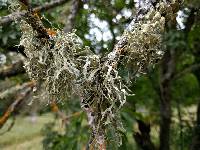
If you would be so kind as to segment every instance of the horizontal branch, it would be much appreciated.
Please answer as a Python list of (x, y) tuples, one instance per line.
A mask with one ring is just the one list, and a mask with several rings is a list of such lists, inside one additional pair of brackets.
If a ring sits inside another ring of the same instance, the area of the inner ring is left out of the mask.
[(21, 60), (17, 62), (8, 66), (2, 67), (0, 70), (0, 79), (5, 79), (7, 77), (15, 76), (19, 74), (25, 73), (25, 70), (23, 66), (23, 61)]
[(0, 93), (0, 100), (10, 98), (8, 97), (13, 97), (18, 93), (19, 93), (25, 89), (29, 87), (31, 87), (35, 86), (35, 81), (31, 81), (26, 83), (25, 83), (21, 85), (17, 85), (13, 87), (11, 87), (11, 88), (4, 91), (5, 92)]
[[(35, 12), (43, 12), (56, 7), (59, 6), (60, 6), (68, 2), (70, 0), (54, 0), (54, 1), (47, 3), (44, 4), (44, 5), (37, 7), (32, 10)], [(23, 11), (19, 13), (17, 12), (10, 14), (1, 18), (0, 22), (0, 26), (3, 26), (8, 24), (14, 21), (14, 17), (16, 19), (20, 19), (22, 17), (26, 15), (27, 11)]]

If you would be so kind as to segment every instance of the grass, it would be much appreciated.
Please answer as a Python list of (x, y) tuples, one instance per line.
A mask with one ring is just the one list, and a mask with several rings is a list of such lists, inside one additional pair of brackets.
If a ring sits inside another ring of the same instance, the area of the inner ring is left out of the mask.
[[(41, 134), (41, 130), (44, 126), (44, 124), (54, 120), (54, 118), (52, 114), (44, 114), (46, 115), (38, 116), (35, 122), (31, 121), (31, 117), (17, 117), (15, 123), (14, 127), (8, 132), (3, 135), (0, 136), (0, 149), (7, 150), (41, 150), (42, 148), (42, 144), (41, 142), (43, 138)], [(11, 120), (9, 120), (6, 124), (0, 131), (0, 133), (6, 130), (9, 125), (11, 122)]]
[(28, 141), (23, 141), (22, 143), (14, 144), (7, 146), (3, 147), (3, 150), (40, 150), (44, 149), (42, 147), (42, 142), (41, 144), (43, 137), (41, 136), (37, 137), (36, 137)]

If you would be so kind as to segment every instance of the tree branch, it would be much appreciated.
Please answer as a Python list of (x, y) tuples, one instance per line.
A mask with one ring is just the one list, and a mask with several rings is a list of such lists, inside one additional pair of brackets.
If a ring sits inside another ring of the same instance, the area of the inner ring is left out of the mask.
[[(49, 10), (58, 6), (60, 6), (68, 2), (70, 0), (53, 0), (52, 2), (46, 3), (44, 5), (37, 7), (32, 10), (35, 12), (43, 12)], [(18, 13), (13, 13), (3, 17), (0, 20), (0, 26), (3, 26), (8, 24), (14, 21), (14, 18), (19, 19), (26, 15), (27, 11), (23, 11), (19, 13), (17, 12)]]
[(167, 51), (166, 51), (161, 64), (160, 81), (160, 104), (160, 136), (159, 134), (160, 143), (159, 150), (170, 150), (170, 137), (171, 119), (171, 97), (172, 99), (171, 90), (171, 84), (172, 78), (174, 74), (175, 70), (175, 51), (172, 49), (167, 49)]
[(55, 101), (53, 101), (50, 103), (51, 109), (51, 110), (57, 114), (62, 120), (62, 122), (66, 124), (69, 120), (70, 119), (74, 117), (80, 116), (82, 112), (83, 111), (76, 112), (72, 114), (67, 116), (64, 112), (60, 111)]
[(25, 73), (25, 70), (23, 66), (23, 61), (21, 60), (17, 62), (8, 66), (7, 66), (0, 68), (0, 79), (6, 79), (4, 78), (9, 77), (16, 76), (16, 75)]
[(0, 135), (1, 136), (10, 131), (13, 127), (15, 123), (16, 118), (14, 117), (16, 116), (13, 116), (11, 124), (9, 126), (6, 131), (1, 132)]
[(35, 86), (36, 82), (35, 84), (35, 81), (31, 81), (26, 83), (25, 83), (21, 85), (17, 85), (13, 87), (11, 87), (11, 88), (4, 91), (5, 92), (0, 93), (0, 99), (6, 99), (10, 97), (13, 97), (25, 89), (29, 87), (31, 87)]
[(26, 99), (32, 90), (32, 89), (35, 85), (35, 82), (33, 81), (31, 81), (22, 85), (23, 89), (22, 87), (23, 90), (19, 93), (17, 94), (16, 99), (8, 108), (4, 113), (2, 117), (0, 117), (0, 130), (3, 126), (7, 121), (10, 115), (14, 112), (16, 108), (22, 101)]

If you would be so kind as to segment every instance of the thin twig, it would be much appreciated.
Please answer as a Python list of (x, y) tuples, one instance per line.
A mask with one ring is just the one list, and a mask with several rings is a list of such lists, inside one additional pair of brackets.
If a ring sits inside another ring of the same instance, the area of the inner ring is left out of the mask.
[(65, 125), (71, 118), (76, 117), (81, 115), (82, 111), (76, 112), (72, 114), (67, 116), (64, 112), (60, 111), (55, 101), (52, 101), (50, 105), (51, 106), (51, 110), (57, 114), (62, 120), (62, 121)]

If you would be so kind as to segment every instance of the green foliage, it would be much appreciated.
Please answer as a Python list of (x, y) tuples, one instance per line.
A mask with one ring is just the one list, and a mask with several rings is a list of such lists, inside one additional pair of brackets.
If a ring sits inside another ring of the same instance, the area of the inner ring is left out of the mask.
[(48, 123), (43, 129), (43, 136), (44, 134), (46, 138), (43, 141), (43, 146), (45, 150), (64, 150), (68, 149), (73, 150), (79, 150), (86, 146), (89, 139), (88, 140), (89, 135), (88, 130), (88, 126), (86, 125), (86, 121), (84, 115), (82, 114), (81, 116), (73, 118), (69, 120), (70, 124), (69, 126), (68, 123), (65, 127), (65, 129), (64, 133), (60, 133), (54, 130), (53, 127), (54, 129), (55, 122), (51, 123)]
[(186, 150), (190, 149), (191, 145), (192, 144), (190, 139), (192, 139), (193, 135), (193, 131), (192, 127), (191, 127), (187, 125), (183, 126), (184, 127), (180, 127), (180, 124), (176, 124), (172, 126), (171, 135), (173, 138), (171, 140), (171, 148), (173, 149), (177, 149)]
[(189, 73), (185, 75), (181, 78), (174, 82), (173, 87), (173, 94), (174, 100), (181, 100), (185, 102), (181, 103), (186, 106), (189, 105), (196, 103), (198, 103), (199, 97), (200, 95), (198, 91), (200, 90), (200, 87), (197, 79), (194, 75), (190, 73), (189, 75)]
[(198, 23), (196, 24), (195, 24), (189, 34), (188, 38), (188, 42), (191, 49), (193, 49), (194, 53), (196, 51), (198, 51), (196, 48), (199, 43), (200, 39), (199, 35), (200, 33), (200, 24)]

